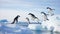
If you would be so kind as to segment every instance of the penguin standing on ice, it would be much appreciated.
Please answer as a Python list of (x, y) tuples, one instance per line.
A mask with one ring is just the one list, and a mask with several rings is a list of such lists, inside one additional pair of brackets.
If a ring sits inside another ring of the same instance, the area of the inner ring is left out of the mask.
[(12, 23), (10, 24), (14, 24), (15, 22), (18, 23), (18, 18), (21, 16), (17, 15), (14, 19)]
[(45, 21), (50, 19), (47, 18), (47, 14), (43, 12), (41, 12), (41, 13), (43, 17), (44, 22)]
[(30, 15), (32, 19), (33, 20), (37, 19), (38, 24), (39, 22), (38, 23), (39, 19), (33, 14), (31, 13), (27, 14)]
[(49, 7), (45, 8), (48, 9), (48, 14), (52, 16), (54, 15), (53, 10), (56, 10)]

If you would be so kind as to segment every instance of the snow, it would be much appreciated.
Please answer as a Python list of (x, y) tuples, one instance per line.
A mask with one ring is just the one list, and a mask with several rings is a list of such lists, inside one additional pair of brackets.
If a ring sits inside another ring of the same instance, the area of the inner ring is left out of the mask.
[(60, 26), (57, 25), (60, 25), (60, 19), (59, 22), (56, 18), (57, 16), (60, 17), (59, 15), (55, 15), (53, 16), (49, 16), (49, 21), (43, 21), (41, 25), (39, 24), (29, 24), (28, 28), (30, 28), (32, 30), (44, 30), (45, 27), (47, 27), (47, 30), (51, 30), (52, 28), (51, 27), (55, 28), (54, 29), (54, 31), (56, 31), (60, 32)]
[(42, 30), (42, 28), (43, 30), (42, 25), (38, 24), (29, 24), (28, 28), (30, 28), (32, 30)]
[(15, 28), (16, 26), (16, 24), (5, 24), (6, 27)]

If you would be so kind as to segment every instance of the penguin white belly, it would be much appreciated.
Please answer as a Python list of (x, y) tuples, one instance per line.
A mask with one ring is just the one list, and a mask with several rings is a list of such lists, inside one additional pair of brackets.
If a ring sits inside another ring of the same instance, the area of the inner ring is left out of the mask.
[(54, 15), (54, 12), (52, 10), (48, 10), (48, 14), (50, 15)]
[(43, 13), (42, 16), (42, 17), (44, 21), (47, 19), (47, 15), (46, 17)]

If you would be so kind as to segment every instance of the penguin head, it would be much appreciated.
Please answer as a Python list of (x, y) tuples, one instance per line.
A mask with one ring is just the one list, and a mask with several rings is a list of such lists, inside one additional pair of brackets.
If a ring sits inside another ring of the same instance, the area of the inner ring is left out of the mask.
[(29, 15), (33, 14), (31, 13), (27, 14)]
[(28, 15), (34, 16), (34, 14), (30, 13)]
[(26, 17), (27, 20), (30, 20), (28, 19), (30, 18)]
[(27, 16), (26, 19), (29, 19)]
[(46, 13), (42, 12), (40, 13), (46, 15)]
[(41, 12), (41, 14), (44, 14), (44, 12)]
[(31, 13), (27, 14), (32, 16), (33, 17), (37, 17), (33, 14)]
[(48, 9), (50, 9), (50, 7), (45, 8)]
[(17, 15), (17, 17), (20, 17), (20, 15)]

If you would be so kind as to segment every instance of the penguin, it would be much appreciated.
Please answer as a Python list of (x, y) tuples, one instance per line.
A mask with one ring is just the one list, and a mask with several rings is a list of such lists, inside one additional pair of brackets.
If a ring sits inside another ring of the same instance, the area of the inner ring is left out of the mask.
[(45, 12), (41, 12), (42, 15), (43, 13), (43, 20), (45, 21), (50, 19), (47, 18), (47, 14)]
[(53, 10), (56, 10), (49, 7), (45, 8), (48, 9), (48, 14), (52, 16), (54, 15)]
[(32, 17), (32, 21), (33, 20), (37, 19), (38, 24), (39, 22), (38, 23), (39, 20), (34, 14), (30, 13), (27, 15), (30, 15)]
[(12, 23), (10, 24), (14, 24), (16, 22), (17, 23), (18, 22), (18, 18), (21, 16), (17, 15), (14, 19)]
[(30, 21), (28, 17), (26, 17), (26, 18), (30, 25)]

